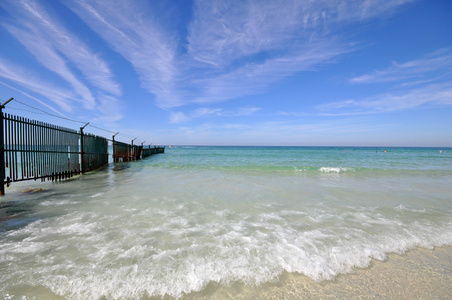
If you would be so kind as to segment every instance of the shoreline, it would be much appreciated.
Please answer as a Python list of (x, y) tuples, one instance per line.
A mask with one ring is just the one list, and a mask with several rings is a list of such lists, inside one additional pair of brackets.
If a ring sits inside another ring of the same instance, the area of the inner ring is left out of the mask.
[(357, 268), (351, 273), (339, 275), (332, 280), (317, 282), (301, 274), (284, 272), (275, 283), (267, 283), (257, 287), (251, 287), (236, 283), (227, 288), (216, 283), (211, 283), (202, 291), (184, 295), (181, 299), (450, 299), (452, 295), (452, 246), (442, 246), (432, 249), (418, 248), (410, 250), (403, 254), (389, 253), (384, 261), (373, 259), (367, 268)]
[[(356, 268), (353, 272), (339, 275), (333, 279), (317, 282), (302, 274), (285, 272), (274, 281), (255, 287), (247, 286), (242, 283), (236, 282), (227, 287), (216, 283), (209, 283), (202, 291), (194, 292), (184, 295), (178, 299), (290, 299), (450, 299), (452, 295), (452, 246), (443, 246), (432, 249), (418, 248), (410, 250), (401, 255), (394, 253), (389, 253), (384, 261), (373, 259), (367, 268)], [(3, 297), (13, 296), (22, 299), (47, 299), (58, 300), (66, 298), (56, 295), (44, 286), (33, 286), (20, 285), (8, 291), (3, 291)], [(176, 299), (165, 294), (165, 296), (142, 297), (143, 300), (166, 299)]]

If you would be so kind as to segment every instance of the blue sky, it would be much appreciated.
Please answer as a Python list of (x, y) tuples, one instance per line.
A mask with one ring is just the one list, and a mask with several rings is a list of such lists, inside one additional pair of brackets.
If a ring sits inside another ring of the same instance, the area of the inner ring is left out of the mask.
[[(2, 103), (11, 97), (18, 99), (6, 105), (5, 112), (76, 129), (83, 125), (62, 118), (91, 123), (85, 131), (108, 137), (118, 131), (120, 140), (127, 142), (136, 137), (136, 143), (175, 145), (185, 144), (208, 145), (261, 145), (452, 146), (452, 1), (446, 0), (279, 1), (186, 1), (115, 1), (64, 0), (60, 1), (2, 0), (0, 4), (0, 99)], [(28, 106), (62, 117), (52, 117)]]

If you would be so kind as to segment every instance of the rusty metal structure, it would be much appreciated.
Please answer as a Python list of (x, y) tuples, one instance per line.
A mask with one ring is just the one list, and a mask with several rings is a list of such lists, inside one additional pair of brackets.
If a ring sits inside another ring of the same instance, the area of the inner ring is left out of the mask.
[[(2, 110), (13, 98), (0, 105), (0, 195), (4, 195), (4, 185), (8, 186), (13, 182), (29, 180), (44, 180), (60, 181), (85, 172), (97, 169), (108, 164), (108, 139), (100, 136), (84, 133), (84, 129), (89, 123), (80, 128), (80, 133), (75, 130), (8, 114), (3, 114)], [(164, 147), (147, 148), (143, 152), (143, 146), (133, 145), (133, 141), (129, 144), (116, 141), (113, 135), (113, 162), (125, 162), (137, 160), (158, 153), (164, 153)]]
[(132, 161), (133, 159), (133, 147), (129, 144), (116, 141), (113, 141), (113, 161), (116, 162), (125, 162)]
[(113, 152), (113, 162), (124, 162), (133, 161), (145, 158), (154, 154), (164, 153), (165, 147), (156, 146), (152, 147), (149, 145), (148, 147), (133, 145), (133, 139), (131, 144), (115, 141), (116, 134), (112, 136)]
[(126, 162), (141, 159), (141, 152), (142, 146), (133, 145), (133, 139), (131, 143), (131, 144), (115, 141), (115, 138), (116, 134), (112, 136), (113, 152), (113, 162)]

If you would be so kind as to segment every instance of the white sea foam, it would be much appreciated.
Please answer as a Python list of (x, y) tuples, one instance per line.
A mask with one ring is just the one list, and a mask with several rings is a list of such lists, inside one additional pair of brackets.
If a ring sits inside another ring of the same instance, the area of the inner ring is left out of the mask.
[(78, 203), (73, 201), (67, 200), (55, 201), (49, 200), (48, 201), (44, 201), (39, 204), (39, 205), (44, 206), (62, 206), (70, 204), (74, 204)]
[(353, 168), (341, 167), (321, 167), (319, 170), (320, 172), (325, 173), (340, 173), (349, 172), (353, 172), (354, 170)]
[(97, 193), (95, 194), (90, 196), (91, 198), (95, 198), (103, 195), (105, 193)]
[[(157, 296), (167, 295), (178, 297), (185, 293), (202, 290), (210, 281), (227, 285), (239, 280), (251, 286), (274, 280), (284, 271), (301, 273), (315, 280), (333, 279), (336, 275), (350, 272), (356, 267), (367, 267), (372, 258), (382, 260), (388, 252), (402, 252), (415, 246), (430, 247), (452, 243), (450, 224), (436, 229), (425, 222), (404, 223), (399, 220), (386, 219), (371, 210), (358, 210), (354, 213), (344, 212), (336, 217), (334, 210), (317, 210), (307, 218), (305, 211), (297, 212), (277, 211), (269, 213), (263, 212), (256, 215), (241, 213), (237, 216), (238, 222), (229, 222), (232, 211), (224, 211), (213, 218), (200, 211), (190, 211), (191, 205), (180, 204), (172, 210), (146, 210), (132, 216), (87, 212), (80, 215), (74, 214), (30, 225), (11, 234), (11, 238), (0, 246), (0, 265), (7, 266), (8, 272), (1, 275), (2, 282), (24, 277), (30, 285), (46, 285), (55, 293), (70, 299), (95, 299), (104, 296), (109, 299), (140, 298), (147, 294)], [(301, 231), (290, 224), (285, 218), (299, 216), (302, 222), (316, 224), (316, 229)], [(28, 264), (32, 265), (39, 273), (30, 272)], [(375, 226), (380, 226), (380, 232), (374, 232)], [(197, 222), (199, 214), (205, 221)], [(14, 237), (27, 236), (21, 240)], [(159, 222), (153, 223), (157, 216)], [(174, 215), (181, 212), (185, 215)]]
[[(451, 189), (447, 184), (438, 189), (430, 189), (427, 181), (437, 182), (437, 177), (408, 176), (404, 173), (388, 176), (328, 176), (323, 173), (350, 172), (349, 168), (337, 168), (315, 169), (307, 176), (285, 173), (280, 176), (263, 174), (244, 174), (219, 171), (191, 170), (188, 177), (186, 170), (144, 168), (139, 171), (140, 161), (125, 170), (90, 181), (83, 175), (79, 180), (54, 186), (55, 195), (30, 208), (30, 214), (41, 216), (25, 226), (0, 233), (0, 294), (13, 290), (18, 300), (23, 295), (33, 299), (33, 294), (26, 294), (33, 287), (47, 287), (52, 294), (68, 299), (137, 299), (150, 296), (160, 297), (166, 295), (177, 297), (203, 289), (212, 281), (226, 286), (239, 282), (252, 286), (274, 281), (284, 272), (296, 272), (318, 281), (332, 279), (339, 274), (351, 273), (355, 268), (368, 266), (372, 259), (384, 260), (387, 254), (393, 252), (400, 253), (416, 247), (430, 248), (443, 245), (452, 245), (452, 226), (450, 197)], [(67, 195), (74, 195), (67, 204)], [(94, 193), (99, 185), (103, 190)], [(50, 206), (49, 201), (60, 205)]]

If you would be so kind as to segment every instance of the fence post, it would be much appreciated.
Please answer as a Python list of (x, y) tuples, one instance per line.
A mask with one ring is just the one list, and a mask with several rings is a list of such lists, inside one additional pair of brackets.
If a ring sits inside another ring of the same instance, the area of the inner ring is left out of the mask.
[(112, 136), (113, 152), (112, 156), (113, 160), (113, 162), (116, 162), (115, 157), (116, 159), (116, 152), (115, 137), (116, 135), (120, 133), (118, 132)]
[(142, 159), (143, 151), (143, 145), (145, 142), (144, 140), (141, 144), (140, 150), (139, 153), (139, 159)]
[(4, 108), (6, 104), (13, 100), (15, 98), (11, 98), (8, 100), (0, 105), (0, 196), (2, 196), (6, 193), (4, 188), (5, 184), (5, 157), (4, 152), (5, 154), (4, 141), (4, 122), (3, 113), (2, 109)]
[(80, 127), (80, 135), (81, 141), (80, 143), (81, 147), (80, 151), (81, 167), (81, 173), (83, 174), (85, 172), (84, 159), (84, 135), (83, 130), (89, 123), (88, 121), (88, 123), (84, 125), (86, 126)]
[(5, 159), (4, 152), (4, 137), (3, 122), (4, 122), (3, 118), (3, 114), (2, 110), (4, 106), (2, 104), (0, 107), (0, 196), (3, 196), (5, 193), (5, 186), (4, 188), (5, 182), (5, 162), (4, 157)]
[(136, 159), (135, 154), (136, 156), (135, 151), (133, 144), (133, 141), (137, 139), (138, 138), (134, 138), (131, 142), (131, 146), (132, 156), (131, 160), (130, 158), (129, 161), (132, 160), (132, 161)]

